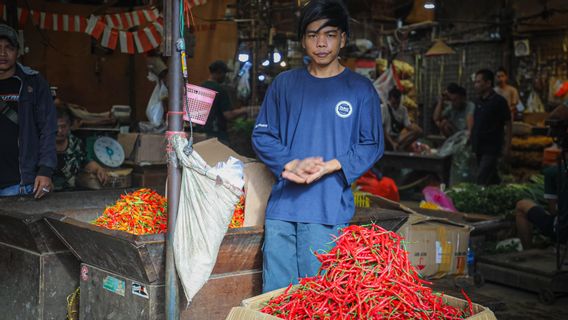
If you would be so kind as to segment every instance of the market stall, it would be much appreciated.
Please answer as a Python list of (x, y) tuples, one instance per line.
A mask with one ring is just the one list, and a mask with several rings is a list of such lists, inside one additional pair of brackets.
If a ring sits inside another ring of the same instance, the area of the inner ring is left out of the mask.
[[(164, 234), (147, 235), (134, 235), (121, 231), (109, 230), (93, 225), (88, 222), (100, 214), (100, 210), (78, 210), (61, 214), (46, 214), (47, 223), (81, 263), (80, 281), (81, 295), (81, 318), (88, 314), (103, 318), (118, 311), (124, 317), (145, 317), (149, 319), (160, 319), (164, 317), (164, 296), (165, 238)], [(260, 293), (262, 262), (261, 249), (263, 234), (263, 226), (253, 226), (228, 230), (220, 247), (218, 258), (208, 283), (196, 297), (188, 309), (182, 312), (182, 318), (193, 319), (212, 319), (225, 316), (229, 310), (243, 299)], [(352, 223), (367, 224), (373, 221), (390, 230), (397, 230), (407, 218), (407, 213), (402, 211), (374, 208), (359, 210)], [(139, 288), (147, 292), (141, 298)], [(220, 300), (219, 296), (226, 297)]]

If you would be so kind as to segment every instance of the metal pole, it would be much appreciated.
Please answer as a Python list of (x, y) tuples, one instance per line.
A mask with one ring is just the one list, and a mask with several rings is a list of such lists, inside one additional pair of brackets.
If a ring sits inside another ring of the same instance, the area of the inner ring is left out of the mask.
[[(168, 152), (168, 176), (167, 185), (168, 207), (168, 230), (166, 242), (166, 320), (177, 320), (180, 318), (179, 305), (179, 282), (175, 268), (173, 248), (173, 232), (176, 221), (180, 195), (181, 181), (181, 172), (177, 163), (177, 159), (170, 149)], [(168, 82), (169, 98), (168, 129), (169, 133), (168, 137), (178, 132), (183, 131), (183, 122), (181, 112), (182, 83), (181, 64), (180, 55), (175, 51), (176, 43), (180, 37), (179, 29), (180, 25), (179, 9), (180, 3), (178, 0), (164, 1), (164, 10), (170, 18), (165, 20), (165, 29), (169, 29), (168, 36), (163, 40), (169, 42), (166, 46), (168, 48), (173, 48), (166, 53), (170, 55), (169, 59)]]

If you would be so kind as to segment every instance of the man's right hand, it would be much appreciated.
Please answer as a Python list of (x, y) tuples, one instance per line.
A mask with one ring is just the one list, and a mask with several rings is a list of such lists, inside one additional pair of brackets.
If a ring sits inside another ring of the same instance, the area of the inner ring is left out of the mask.
[(282, 177), (290, 181), (301, 184), (304, 184), (309, 176), (319, 171), (324, 165), (323, 158), (319, 157), (312, 157), (301, 160), (297, 159), (291, 161), (285, 165), (284, 170)]

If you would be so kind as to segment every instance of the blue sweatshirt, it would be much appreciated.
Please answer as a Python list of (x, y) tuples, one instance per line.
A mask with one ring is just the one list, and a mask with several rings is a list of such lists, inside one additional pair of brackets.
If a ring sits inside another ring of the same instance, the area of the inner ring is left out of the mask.
[[(380, 101), (376, 91), (370, 81), (346, 68), (342, 73), (330, 78), (317, 78), (311, 75), (305, 67), (282, 73), (275, 78), (266, 95), (256, 122), (252, 137), (253, 146), (260, 160), (265, 163), (277, 178), (267, 205), (266, 218), (295, 222), (314, 223), (333, 225), (348, 223), (354, 214), (354, 204), (351, 184), (372, 166), (383, 155), (383, 143)], [(341, 164), (342, 170), (327, 175), (309, 185), (297, 184), (280, 177), (285, 165), (292, 160), (320, 156), (326, 161), (337, 159)]]

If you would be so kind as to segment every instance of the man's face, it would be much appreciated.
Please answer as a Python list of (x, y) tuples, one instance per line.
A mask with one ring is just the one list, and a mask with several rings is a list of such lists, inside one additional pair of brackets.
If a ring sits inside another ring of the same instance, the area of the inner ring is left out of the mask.
[(508, 77), (504, 72), (500, 71), (496, 73), (496, 81), (498, 85), (506, 84), (508, 79)]
[(462, 95), (454, 93), (448, 93), (448, 100), (452, 103), (452, 107), (456, 107), (461, 106), (465, 99)]
[(477, 74), (475, 77), (474, 84), (474, 88), (477, 94), (483, 94), (488, 91), (491, 86), (491, 82), (490, 80), (486, 80), (484, 79), (482, 74)]
[(57, 120), (58, 129), (56, 137), (57, 142), (63, 142), (66, 140), (70, 130), (70, 125), (69, 121), (66, 117), (62, 117)]
[(389, 105), (394, 108), (397, 109), (400, 105), (401, 100), (400, 98), (392, 97), (392, 96), (388, 98)]
[(13, 46), (7, 39), (0, 38), (0, 78), (5, 79), (12, 76), (15, 71), (18, 49), (17, 51), (17, 47)]
[(321, 67), (327, 66), (336, 60), (339, 54), (340, 49), (345, 46), (346, 34), (336, 27), (328, 26), (321, 28), (327, 21), (326, 19), (321, 19), (308, 24), (305, 34), (302, 40), (302, 44), (308, 56), (311, 58), (312, 62)]

